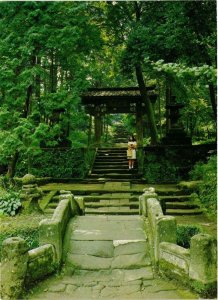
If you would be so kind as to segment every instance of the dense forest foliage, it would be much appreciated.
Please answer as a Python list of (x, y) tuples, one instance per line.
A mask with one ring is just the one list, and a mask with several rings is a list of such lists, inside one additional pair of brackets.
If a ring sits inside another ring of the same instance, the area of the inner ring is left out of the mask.
[[(158, 143), (165, 133), (165, 108), (172, 94), (176, 96), (177, 101), (185, 104), (182, 114), (183, 123), (194, 144), (216, 140), (216, 1), (140, 1), (58, 2), (1, 2), (0, 3), (0, 137), (0, 164), (8, 166), (8, 176), (13, 176), (16, 170), (15, 166), (20, 157), (25, 156), (28, 162), (42, 153), (42, 148), (70, 146), (72, 149), (86, 147), (88, 143), (89, 118), (80, 103), (80, 94), (90, 87), (119, 87), (138, 86), (147, 106), (146, 135), (149, 141)], [(145, 85), (155, 82), (159, 96), (153, 107), (147, 96)], [(125, 116), (123, 121), (133, 128), (134, 124), (133, 116)], [(113, 126), (113, 116), (107, 116), (107, 122)]]

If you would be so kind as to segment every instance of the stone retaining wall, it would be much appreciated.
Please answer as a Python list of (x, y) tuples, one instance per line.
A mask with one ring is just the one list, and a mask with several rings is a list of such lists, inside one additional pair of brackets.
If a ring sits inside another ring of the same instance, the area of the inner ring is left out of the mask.
[(154, 258), (154, 262), (160, 273), (164, 273), (172, 278), (176, 278), (195, 287), (200, 290), (208, 287), (215, 286), (217, 278), (216, 275), (216, 255), (217, 251), (215, 238), (207, 234), (199, 234), (192, 237), (190, 249), (186, 249), (177, 245), (176, 242), (176, 217), (163, 215), (162, 207), (163, 203), (160, 203), (153, 187), (148, 189), (144, 189), (144, 193), (139, 198), (140, 215), (147, 217), (151, 236), (150, 239), (151, 251), (153, 251), (152, 256)]

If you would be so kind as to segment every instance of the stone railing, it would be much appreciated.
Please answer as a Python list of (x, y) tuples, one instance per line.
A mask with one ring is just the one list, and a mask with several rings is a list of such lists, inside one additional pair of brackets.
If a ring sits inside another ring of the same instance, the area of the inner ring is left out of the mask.
[(191, 240), (190, 249), (186, 249), (177, 245), (176, 242), (176, 234), (177, 226), (175, 217), (171, 216), (164, 216), (162, 208), (165, 204), (160, 202), (154, 188), (143, 189), (143, 193), (139, 198), (140, 214), (146, 217), (148, 224), (148, 236), (150, 236), (151, 255), (155, 265), (160, 273), (162, 273), (172, 278), (178, 279), (196, 289), (196, 291), (211, 289), (215, 288), (217, 279), (216, 274), (216, 239), (207, 234), (198, 234), (192, 237)]
[(40, 222), (39, 227), (39, 247), (28, 251), (27, 243), (22, 238), (16, 237), (9, 238), (4, 241), (2, 245), (2, 264), (1, 268), (2, 274), (1, 283), (2, 299), (18, 299), (21, 295), (25, 286), (37, 280), (39, 280), (52, 273), (59, 268), (62, 262), (63, 245), (63, 241), (67, 225), (70, 219), (74, 216), (82, 213), (84, 206), (82, 197), (75, 198), (70, 192), (61, 190), (60, 201), (51, 219), (45, 219)]

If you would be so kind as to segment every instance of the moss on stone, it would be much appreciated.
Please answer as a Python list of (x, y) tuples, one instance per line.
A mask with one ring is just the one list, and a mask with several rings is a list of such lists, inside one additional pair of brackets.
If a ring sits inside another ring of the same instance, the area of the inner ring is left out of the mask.
[(36, 182), (36, 177), (34, 175), (30, 174), (26, 174), (22, 179), (22, 183), (23, 185), (32, 184)]

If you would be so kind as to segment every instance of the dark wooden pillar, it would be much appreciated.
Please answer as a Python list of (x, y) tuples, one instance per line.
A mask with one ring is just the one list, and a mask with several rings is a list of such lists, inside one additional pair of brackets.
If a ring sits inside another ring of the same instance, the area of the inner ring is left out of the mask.
[(100, 144), (101, 140), (102, 132), (102, 117), (100, 113), (98, 113), (100, 112), (96, 113), (94, 117), (95, 133), (95, 142), (96, 144)]

